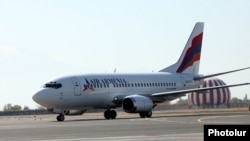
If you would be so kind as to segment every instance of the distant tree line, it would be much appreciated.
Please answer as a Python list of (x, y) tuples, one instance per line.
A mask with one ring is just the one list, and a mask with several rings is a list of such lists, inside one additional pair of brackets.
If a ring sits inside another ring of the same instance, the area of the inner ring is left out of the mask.
[[(25, 106), (23, 107), (17, 104), (13, 105), (11, 103), (7, 103), (9, 104), (5, 104), (3, 107), (3, 111), (5, 112), (14, 111), (27, 111), (32, 110), (27, 106)], [(37, 109), (40, 110), (44, 110), (45, 108), (41, 106), (37, 106)]]
[(13, 105), (10, 103), (9, 103), (5, 105), (4, 104), (3, 111), (23, 111), (21, 110), (26, 111), (31, 109), (27, 106), (24, 106), (22, 109), (22, 106), (18, 105), (19, 104)]

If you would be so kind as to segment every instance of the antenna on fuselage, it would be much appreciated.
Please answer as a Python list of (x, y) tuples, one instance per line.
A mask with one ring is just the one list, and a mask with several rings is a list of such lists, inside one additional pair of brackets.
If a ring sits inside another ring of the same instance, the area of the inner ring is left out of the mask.
[(116, 73), (116, 67), (114, 70), (114, 73)]

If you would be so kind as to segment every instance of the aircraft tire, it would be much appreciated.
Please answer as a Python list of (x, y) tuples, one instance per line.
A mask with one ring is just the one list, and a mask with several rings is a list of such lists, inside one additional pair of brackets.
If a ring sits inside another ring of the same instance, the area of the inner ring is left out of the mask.
[(147, 118), (145, 117), (150, 118), (152, 115), (152, 111), (147, 111), (149, 112), (140, 112), (139, 114), (141, 118)]
[(105, 120), (106, 119), (115, 119), (117, 115), (116, 111), (112, 110), (106, 110), (104, 113)]
[(64, 115), (62, 114), (61, 114), (57, 116), (57, 121), (64, 121), (65, 119)]
[(140, 112), (139, 114), (141, 118), (145, 118), (146, 114), (145, 116), (145, 112)]
[(110, 119), (111, 118), (110, 114), (111, 116), (111, 111), (110, 110), (106, 110), (104, 113), (105, 120), (106, 119)]
[(110, 112), (110, 117), (111, 119), (115, 119), (117, 115), (116, 111), (112, 110)]
[(152, 111), (148, 111), (147, 113), (146, 111), (146, 117), (148, 118), (152, 117)]

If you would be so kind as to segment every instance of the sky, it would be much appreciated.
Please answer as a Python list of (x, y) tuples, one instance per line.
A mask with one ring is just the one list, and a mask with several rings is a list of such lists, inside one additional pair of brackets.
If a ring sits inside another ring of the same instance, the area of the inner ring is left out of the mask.
[[(196, 22), (204, 22), (203, 43), (199, 73), (204, 75), (227, 71), (246, 67), (250, 67), (250, 0), (235, 1), (223, 0), (212, 0), (208, 1), (202, 0), (113, 0), (8, 0), (0, 0), (0, 103), (0, 111), (5, 104), (10, 103), (14, 105), (27, 106), (33, 109), (39, 107), (32, 99), (33, 94), (46, 82), (65, 75), (91, 73), (112, 73), (116, 68), (116, 72), (156, 72), (176, 62), (179, 57)], [(227, 84), (232, 84), (250, 82), (250, 70), (246, 70), (216, 77), (222, 80)], [(230, 87), (231, 97), (237, 97), (242, 99), (246, 94), (250, 97), (250, 86)]]

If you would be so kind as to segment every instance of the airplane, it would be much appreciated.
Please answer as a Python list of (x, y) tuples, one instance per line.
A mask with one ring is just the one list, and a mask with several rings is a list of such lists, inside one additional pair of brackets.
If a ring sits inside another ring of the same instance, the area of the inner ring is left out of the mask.
[(203, 83), (204, 79), (243, 70), (249, 69), (249, 67), (208, 75), (203, 75), (199, 74), (199, 68), (202, 45), (204, 22), (197, 22), (194, 27), (181, 55), (176, 63), (160, 70), (158, 72), (144, 73), (117, 73), (83, 74), (63, 76), (44, 84), (42, 88), (33, 95), (33, 100), (51, 112), (58, 114), (57, 121), (65, 121), (65, 115), (81, 115), (89, 109), (105, 109), (104, 115), (105, 119), (115, 119), (118, 113), (113, 109), (118, 108), (122, 108), (124, 112), (131, 113), (139, 113), (140, 118), (151, 118), (153, 108), (162, 102), (174, 100), (185, 95), (190, 92), (206, 92), (207, 90), (238, 86), (249, 85), (250, 83), (244, 83), (238, 84), (217, 86), (204, 88), (198, 88)]

